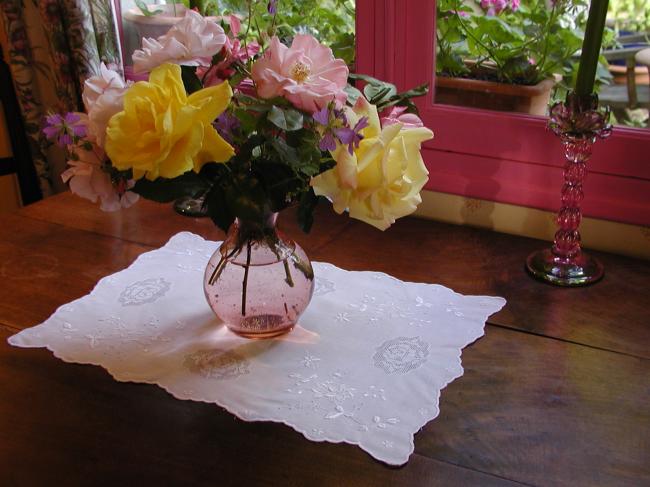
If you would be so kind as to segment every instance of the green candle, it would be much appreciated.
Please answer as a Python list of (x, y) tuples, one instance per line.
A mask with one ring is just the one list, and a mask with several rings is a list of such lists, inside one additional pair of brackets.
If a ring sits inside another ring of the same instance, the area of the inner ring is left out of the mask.
[(590, 4), (589, 12), (585, 34), (583, 42), (575, 90), (578, 95), (588, 95), (592, 93), (598, 62), (607, 12), (608, 8), (608, 0), (592, 0)]

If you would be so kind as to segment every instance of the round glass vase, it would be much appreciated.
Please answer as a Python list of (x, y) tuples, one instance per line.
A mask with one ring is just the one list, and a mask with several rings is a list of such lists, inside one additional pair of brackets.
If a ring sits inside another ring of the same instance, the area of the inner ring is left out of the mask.
[(218, 318), (233, 332), (243, 337), (263, 339), (275, 337), (291, 331), (311, 300), (314, 287), (314, 275), (311, 263), (303, 249), (297, 244), (283, 235), (276, 227), (277, 213), (269, 214), (262, 222), (254, 222), (237, 219), (231, 226), (223, 243), (209, 260), (204, 277), (204, 290), (207, 301)]

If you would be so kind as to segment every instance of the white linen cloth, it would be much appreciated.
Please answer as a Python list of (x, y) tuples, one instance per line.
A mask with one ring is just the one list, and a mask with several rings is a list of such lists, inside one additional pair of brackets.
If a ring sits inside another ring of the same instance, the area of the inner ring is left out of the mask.
[(281, 421), (313, 441), (345, 442), (357, 445), (374, 457), (394, 466), (405, 463), (414, 449), (413, 435), (438, 414), (440, 390), (464, 373), (460, 361), (461, 349), (484, 334), (484, 321), (506, 303), (499, 297), (463, 296), (439, 285), (404, 282), (382, 273), (345, 271), (330, 264), (314, 263), (316, 283), (313, 299), (294, 331), (275, 340), (253, 341), (236, 336), (219, 323), (205, 301), (202, 287), (204, 267), (219, 244), (185, 232), (175, 235), (164, 247), (141, 255), (129, 268), (100, 280), (90, 294), (59, 308), (46, 322), (9, 337), (9, 343), (21, 347), (46, 347), (64, 361), (103, 366), (116, 380), (158, 384), (176, 398), (216, 403), (245, 421)]

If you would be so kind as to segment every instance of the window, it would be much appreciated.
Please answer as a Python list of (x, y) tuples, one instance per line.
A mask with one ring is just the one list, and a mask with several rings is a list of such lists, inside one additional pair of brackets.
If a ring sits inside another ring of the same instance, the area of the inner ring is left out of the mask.
[[(435, 28), (436, 2), (432, 0), (357, 0), (357, 64), (359, 72), (374, 75), (393, 82), (401, 89), (428, 82), (432, 85), (429, 95), (418, 103), (423, 121), (434, 130), (437, 137), (426, 146), (424, 154), (431, 175), (426, 189), (537, 208), (553, 211), (557, 210), (562, 176), (563, 156), (559, 140), (546, 129), (544, 117), (453, 106), (437, 103), (435, 99), (437, 84), (435, 73)], [(618, 127), (607, 141), (598, 142), (589, 165), (590, 171), (583, 208), (585, 215), (629, 223), (650, 225), (650, 166), (647, 155), (650, 148), (650, 131)]]

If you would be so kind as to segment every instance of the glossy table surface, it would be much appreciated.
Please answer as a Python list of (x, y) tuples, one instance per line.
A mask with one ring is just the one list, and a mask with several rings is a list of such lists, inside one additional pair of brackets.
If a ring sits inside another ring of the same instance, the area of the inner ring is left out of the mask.
[(157, 386), (116, 382), (100, 367), (62, 363), (45, 349), (17, 349), (6, 344), (7, 336), (45, 320), (58, 306), (87, 294), (100, 278), (125, 268), (141, 253), (163, 245), (173, 234), (185, 229), (217, 241), (223, 236), (208, 220), (180, 217), (168, 206), (142, 201), (130, 210), (109, 214), (69, 194), (64, 193), (0, 218), (0, 485), (369, 485), (650, 485), (650, 263), (596, 252), (606, 267), (605, 280), (588, 288), (562, 289), (533, 281), (524, 271), (525, 256), (548, 243), (486, 231), (408, 218), (383, 233), (321, 207), (311, 234), (300, 234), (291, 214), (281, 216), (281, 228), (301, 243), (313, 260), (327, 261), (345, 269), (382, 271), (404, 280), (442, 284), (464, 294), (502, 295), (509, 303), (488, 321), (485, 336), (463, 351), (464, 375), (441, 392), (440, 416), (415, 435), (415, 451), (406, 465), (395, 469), (376, 461), (353, 445), (310, 442), (290, 428), (280, 424), (243, 422), (215, 405), (176, 400)]

